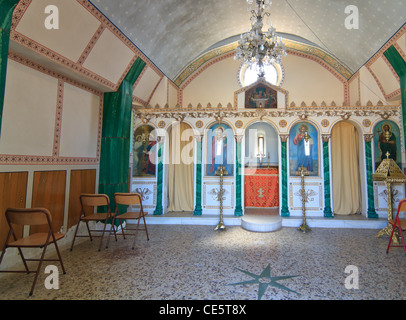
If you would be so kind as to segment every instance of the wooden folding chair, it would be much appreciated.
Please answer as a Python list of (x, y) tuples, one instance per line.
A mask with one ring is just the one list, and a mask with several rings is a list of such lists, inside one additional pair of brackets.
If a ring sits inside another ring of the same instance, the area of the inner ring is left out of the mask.
[[(149, 242), (149, 237), (146, 223), (145, 218), (146, 213), (143, 211), (142, 198), (140, 194), (136, 193), (115, 193), (114, 198), (116, 206), (114, 220), (119, 220), (124, 240), (125, 236), (122, 220), (138, 220), (137, 227), (135, 228), (128, 228), (128, 223), (126, 226), (126, 231), (135, 231), (133, 240), (132, 249), (134, 249), (136, 240), (137, 230), (145, 230), (147, 239)], [(119, 216), (119, 205), (127, 206), (127, 211)], [(135, 211), (128, 211), (128, 206), (139, 206), (139, 210)], [(140, 220), (143, 218), (144, 228), (140, 229)], [(109, 242), (110, 238), (110, 233), (108, 239), (106, 247), (108, 247)]]
[[(388, 253), (391, 246), (392, 247), (403, 247), (406, 256), (406, 248), (403, 233), (406, 229), (406, 220), (400, 220), (399, 215), (400, 212), (406, 212), (406, 199), (402, 199), (399, 203), (397, 213), (395, 220), (390, 220), (389, 223), (393, 226), (392, 228), (392, 232), (389, 241), (388, 247), (386, 253)], [(402, 246), (400, 245), (392, 245), (392, 240), (394, 233), (396, 229), (398, 230), (401, 236), (402, 244)]]
[[(7, 248), (17, 248), (22, 259), (26, 271), (20, 271), (4, 270), (0, 272), (25, 273), (35, 273), (35, 277), (29, 294), (32, 296), (38, 277), (43, 261), (59, 261), (61, 265), (64, 275), (66, 273), (57, 243), (58, 240), (62, 239), (65, 235), (61, 233), (54, 233), (52, 225), (52, 218), (50, 212), (44, 208), (22, 209), (13, 209), (11, 208), (6, 210), (5, 214), (7, 222), (10, 228), (3, 251), (0, 258), (0, 264), (1, 264)], [(15, 226), (37, 226), (39, 225), (43, 225), (47, 226), (47, 230), (43, 233), (41, 232), (33, 233), (25, 237), (19, 238), (16, 233)], [(42, 253), (40, 259), (26, 259), (23, 254), (22, 248), (42, 248)], [(55, 246), (58, 257), (58, 259), (44, 259), (48, 245), (53, 243)], [(27, 261), (39, 261), (39, 263), (36, 270), (30, 270), (27, 264)]]
[[(72, 251), (76, 237), (89, 237), (92, 242), (93, 238), (100, 237), (99, 252), (101, 248), (104, 235), (106, 231), (106, 226), (109, 220), (113, 224), (113, 216), (111, 212), (110, 205), (110, 201), (108, 195), (104, 194), (81, 194), (80, 197), (81, 209), (81, 213), (75, 232), (74, 237), (72, 241), (71, 250)], [(103, 230), (90, 229), (89, 224), (90, 220), (95, 222), (100, 221), (104, 222)], [(82, 221), (86, 223), (88, 235), (77, 235), (80, 223)], [(107, 207), (104, 213), (97, 213), (95, 209), (99, 207)], [(103, 233), (99, 236), (92, 235), (92, 232), (99, 232)], [(117, 241), (115, 230), (113, 230), (115, 236)]]

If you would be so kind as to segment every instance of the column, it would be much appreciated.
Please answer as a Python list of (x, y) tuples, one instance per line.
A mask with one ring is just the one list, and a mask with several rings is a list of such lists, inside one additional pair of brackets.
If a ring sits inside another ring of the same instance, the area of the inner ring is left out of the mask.
[(105, 93), (104, 97), (103, 114), (103, 122), (101, 144), (99, 184), (99, 193), (107, 194), (110, 198), (111, 210), (115, 211), (114, 194), (117, 192), (128, 192), (128, 186), (130, 151), (131, 121), (132, 105), (132, 87), (145, 66), (145, 62), (138, 58), (122, 83), (117, 92)]
[(157, 171), (157, 189), (156, 202), (156, 206), (155, 210), (153, 214), (156, 215), (162, 215), (163, 213), (163, 159), (163, 152), (165, 136), (158, 136), (157, 139), (158, 156)]
[(288, 206), (288, 181), (287, 150), (287, 142), (289, 138), (289, 135), (280, 135), (281, 143), (281, 154), (282, 168), (281, 172), (282, 180), (282, 201), (281, 216), (284, 217), (289, 217), (290, 215), (289, 209)]
[(18, 0), (0, 0), (0, 136), (1, 132), (2, 117), (4, 102), (7, 68), (8, 61), (9, 43), (11, 26), (13, 13), (14, 9), (18, 2)]
[(237, 135), (235, 136), (236, 144), (236, 199), (235, 216), (243, 216), (242, 201), (242, 194), (243, 190), (242, 185), (242, 159), (241, 161), (242, 153), (242, 145), (243, 135)]
[(330, 159), (329, 154), (330, 156), (329, 147), (329, 142), (331, 138), (331, 135), (322, 135), (323, 145), (323, 156), (324, 178), (324, 201), (325, 205), (324, 212), (324, 217), (328, 218), (332, 218), (334, 217), (331, 206), (331, 194), (330, 171)]
[(368, 204), (367, 216), (371, 219), (376, 219), (380, 217), (376, 214), (374, 199), (373, 176), (372, 178), (373, 173), (372, 158), (372, 141), (375, 135), (371, 134), (366, 134), (364, 135), (365, 145), (365, 156), (366, 168), (367, 182)]
[(194, 215), (198, 216), (202, 215), (202, 144), (203, 136), (199, 134), (194, 136), (196, 143), (196, 171), (195, 175), (196, 179), (195, 186), (195, 200), (196, 198), (195, 208), (193, 214)]

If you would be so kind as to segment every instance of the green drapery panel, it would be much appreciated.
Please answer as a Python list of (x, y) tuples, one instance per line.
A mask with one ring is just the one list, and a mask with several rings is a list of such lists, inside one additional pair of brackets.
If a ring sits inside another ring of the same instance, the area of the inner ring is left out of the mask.
[(368, 218), (373, 219), (375, 219), (379, 218), (378, 214), (376, 213), (375, 206), (374, 198), (373, 179), (372, 153), (372, 145), (371, 141), (372, 137), (365, 139), (365, 154), (367, 182), (368, 202), (368, 207), (367, 214)]
[(286, 138), (282, 138), (281, 146), (282, 174), (282, 201), (281, 216), (284, 217), (289, 217), (290, 215), (289, 209), (288, 206), (288, 178), (287, 157), (287, 143)]
[(330, 171), (330, 167), (329, 146), (329, 141), (327, 140), (328, 141), (323, 141), (323, 153), (324, 175), (324, 198), (325, 204), (324, 213), (324, 217), (328, 218), (332, 218), (333, 214), (331, 206), (331, 198)]
[[(132, 102), (133, 86), (146, 64), (145, 62), (138, 58), (123, 81), (117, 92), (109, 93), (105, 93), (104, 97), (103, 116), (103, 123), (101, 145), (100, 163), (99, 184), (99, 193), (108, 195), (111, 203), (111, 210), (115, 211), (114, 194), (117, 192), (128, 192), (128, 187), (130, 147), (132, 108)], [(120, 207), (120, 211), (126, 209)]]
[(9, 46), (10, 32), (12, 20), (13, 13), (14, 9), (18, 2), (18, 0), (0, 0), (0, 136), (1, 134), (2, 120), (2, 116), (3, 112), (5, 91), (8, 57)]
[(236, 201), (235, 216), (241, 216), (243, 215), (242, 204), (242, 163), (241, 159), (242, 153), (242, 144), (241, 137), (237, 137), (236, 140)]
[(390, 63), (398, 75), (400, 79), (400, 85), (402, 100), (402, 117), (403, 139), (403, 145), (406, 145), (406, 88), (406, 62), (399, 53), (394, 46), (391, 46), (384, 54), (387, 59)]
[(163, 215), (163, 203), (162, 205), (163, 197), (163, 137), (158, 138), (158, 155), (157, 176), (157, 190), (156, 207), (154, 213), (154, 215)]
[(195, 209), (193, 214), (197, 216), (203, 215), (202, 214), (202, 143), (201, 136), (197, 141), (197, 147), (196, 145), (197, 150), (196, 159), (196, 188), (195, 192), (196, 192), (195, 196), (196, 200)]

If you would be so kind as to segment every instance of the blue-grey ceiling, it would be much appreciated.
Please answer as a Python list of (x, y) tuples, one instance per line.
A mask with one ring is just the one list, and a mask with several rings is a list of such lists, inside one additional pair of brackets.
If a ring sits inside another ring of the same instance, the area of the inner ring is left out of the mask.
[[(250, 26), (250, 17), (246, 0), (91, 0), (91, 2), (113, 23), (169, 78), (174, 80), (184, 67), (203, 52), (217, 43), (224, 43), (224, 39), (230, 39), (246, 31)], [(406, 22), (406, 1), (396, 0), (274, 0), (271, 9), (271, 19), (278, 32), (292, 35), (297, 38), (302, 38), (329, 52), (354, 72), (372, 57)], [(359, 11), (359, 29), (346, 29), (345, 20), (350, 15), (345, 13), (345, 8), (350, 5), (355, 5)]]

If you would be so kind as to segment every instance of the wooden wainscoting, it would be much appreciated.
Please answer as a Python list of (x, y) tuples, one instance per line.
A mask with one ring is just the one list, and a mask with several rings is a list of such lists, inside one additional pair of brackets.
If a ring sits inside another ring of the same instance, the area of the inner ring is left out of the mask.
[(79, 219), (81, 207), (79, 197), (81, 193), (95, 193), (96, 187), (96, 169), (90, 169), (88, 170), (71, 170), (70, 184), (69, 205), (68, 229), (77, 224)]
[[(25, 208), (26, 204), (27, 185), (28, 177), (28, 172), (4, 172), (0, 174), (0, 251), (3, 250), (4, 245), (8, 234), (9, 228), (5, 218), (5, 212), (7, 208)], [(17, 236), (22, 236), (23, 227), (20, 227), (18, 231), (21, 234)]]
[[(58, 232), (64, 224), (64, 215), (66, 183), (66, 171), (38, 171), (34, 173), (33, 189), (32, 200), (32, 208), (41, 207), (46, 208), (51, 212), (53, 223), (54, 231)], [(41, 232), (43, 227), (39, 226), (31, 227), (30, 233)]]

